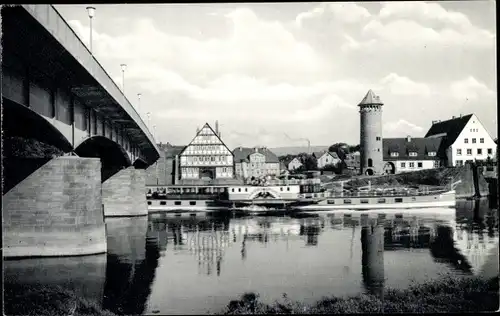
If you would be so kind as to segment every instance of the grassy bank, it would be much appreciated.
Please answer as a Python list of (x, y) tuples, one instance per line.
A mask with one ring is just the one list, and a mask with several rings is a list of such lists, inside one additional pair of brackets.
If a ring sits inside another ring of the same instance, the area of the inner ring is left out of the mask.
[(49, 316), (66, 316), (70, 315), (75, 316), (91, 315), (104, 316), (116, 316), (113, 313), (103, 310), (99, 304), (85, 300), (72, 292), (57, 286), (51, 287), (37, 284), (25, 285), (20, 285), (4, 284), (4, 315), (26, 315)]
[(425, 313), (448, 312), (467, 312), (496, 311), (499, 306), (498, 278), (487, 281), (470, 278), (458, 279), (454, 278), (444, 281), (436, 281), (426, 284), (413, 286), (407, 290), (401, 290), (389, 289), (385, 291), (383, 299), (372, 295), (360, 295), (348, 298), (327, 297), (313, 304), (304, 304), (300, 302), (289, 300), (285, 295), (282, 301), (277, 301), (272, 304), (265, 304), (260, 301), (258, 294), (252, 293), (244, 294), (239, 300), (231, 301), (222, 313), (227, 314), (294, 314), (299, 313), (306, 314), (355, 313)]

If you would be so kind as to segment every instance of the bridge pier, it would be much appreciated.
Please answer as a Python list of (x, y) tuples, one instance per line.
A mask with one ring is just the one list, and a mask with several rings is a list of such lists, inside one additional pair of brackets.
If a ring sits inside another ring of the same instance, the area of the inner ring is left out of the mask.
[(104, 216), (142, 216), (148, 214), (146, 196), (144, 193), (146, 186), (146, 173), (144, 169), (137, 169), (133, 167), (128, 167), (117, 172), (102, 183), (102, 203), (104, 207)]
[(104, 219), (101, 206), (101, 164), (99, 159), (66, 156), (53, 158), (18, 183), (3, 196), (3, 253), (4, 257), (27, 257), (83, 255), (105, 253), (107, 248)]

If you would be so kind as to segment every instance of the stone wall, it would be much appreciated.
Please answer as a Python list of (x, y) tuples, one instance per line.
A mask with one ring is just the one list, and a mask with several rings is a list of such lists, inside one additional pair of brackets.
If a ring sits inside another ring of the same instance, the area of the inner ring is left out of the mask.
[(104, 206), (104, 216), (131, 216), (148, 215), (145, 191), (146, 189), (146, 171), (142, 169), (136, 169), (132, 167), (121, 170), (102, 183), (102, 202)]
[(3, 196), (3, 233), (4, 257), (59, 256), (81, 255), (103, 253), (107, 252), (104, 218), (101, 205), (101, 164), (99, 159), (93, 158), (67, 157), (58, 157), (49, 161), (24, 179)]

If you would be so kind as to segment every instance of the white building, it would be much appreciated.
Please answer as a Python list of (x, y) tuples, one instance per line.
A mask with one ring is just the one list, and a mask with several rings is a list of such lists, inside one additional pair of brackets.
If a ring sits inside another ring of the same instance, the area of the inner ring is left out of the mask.
[(299, 168), (303, 165), (299, 159), (300, 158), (296, 157), (291, 160), (291, 161), (286, 164), (289, 171), (295, 170)]
[(434, 121), (425, 138), (436, 138), (443, 137), (442, 152), (440, 153), (445, 159), (446, 166), (460, 166), (467, 162), (472, 162), (476, 160), (485, 160), (489, 157), (494, 160), (496, 152), (496, 145), (492, 137), (481, 123), (475, 114), (469, 114), (469, 115), (457, 117), (444, 121)]
[(336, 152), (332, 152), (325, 151), (321, 152), (314, 152), (313, 155), (317, 160), (317, 166), (319, 169), (323, 168), (327, 165), (332, 165), (336, 166), (341, 160), (338, 156)]
[(244, 179), (251, 178), (251, 177), (258, 178), (269, 175), (280, 176), (280, 163), (278, 157), (271, 151), (265, 147), (261, 148), (255, 147), (256, 148), (237, 147), (233, 151), (235, 166), (235, 173), (237, 177)]
[(389, 174), (414, 171), (437, 168), (443, 164), (443, 158), (438, 155), (443, 139), (442, 137), (430, 138), (412, 138), (410, 135), (405, 138), (383, 138), (383, 150), (384, 172)]

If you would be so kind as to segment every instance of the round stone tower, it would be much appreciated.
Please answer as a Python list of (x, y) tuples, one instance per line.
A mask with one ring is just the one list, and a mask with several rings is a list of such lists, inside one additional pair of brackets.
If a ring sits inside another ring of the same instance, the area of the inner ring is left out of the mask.
[(382, 136), (382, 108), (383, 104), (379, 97), (375, 95), (373, 91), (369, 90), (363, 100), (359, 103), (360, 111), (360, 173), (363, 175), (368, 175), (381, 174), (383, 170), (383, 159)]

